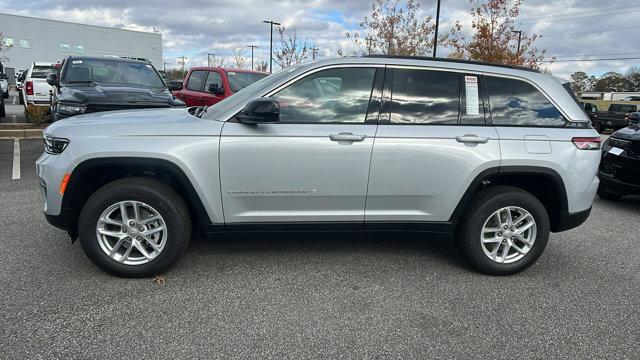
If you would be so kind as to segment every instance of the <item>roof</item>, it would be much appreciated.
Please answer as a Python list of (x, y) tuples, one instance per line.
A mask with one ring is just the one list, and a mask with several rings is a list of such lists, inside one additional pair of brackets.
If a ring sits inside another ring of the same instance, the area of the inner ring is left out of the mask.
[(66, 58), (66, 60), (111, 60), (123, 62), (140, 63), (145, 64), (149, 64), (148, 62), (141, 60), (120, 57), (104, 56), (95, 56), (75, 55), (71, 55)]
[(225, 68), (221, 67), (198, 66), (197, 66), (196, 67), (192, 67), (188, 70), (203, 70), (218, 71), (237, 72), (250, 73), (263, 74), (267, 74), (269, 73), (254, 70), (246, 69)]
[(522, 66), (511, 65), (495, 63), (458, 59), (436, 57), (416, 56), (390, 55), (366, 55), (362, 57), (369, 58), (380, 58), (395, 59), (418, 60), (423, 60), (439, 62), (444, 62), (465, 64), (490, 66), (507, 68), (511, 69), (528, 71), (540, 73), (540, 71), (538, 70)]

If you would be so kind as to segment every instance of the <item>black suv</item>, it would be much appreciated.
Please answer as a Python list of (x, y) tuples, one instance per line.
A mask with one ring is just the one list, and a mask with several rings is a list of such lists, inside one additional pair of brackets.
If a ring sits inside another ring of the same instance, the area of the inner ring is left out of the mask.
[(52, 122), (71, 116), (86, 113), (114, 110), (185, 106), (183, 102), (174, 98), (155, 68), (150, 63), (137, 60), (104, 57), (70, 56), (62, 64), (60, 74), (50, 74), (46, 81), (53, 87), (51, 102)]
[(640, 112), (628, 114), (632, 125), (617, 131), (604, 143), (602, 151), (602, 158), (599, 171), (600, 185), (598, 191), (598, 196), (604, 199), (616, 200), (626, 195), (633, 195), (640, 194)]

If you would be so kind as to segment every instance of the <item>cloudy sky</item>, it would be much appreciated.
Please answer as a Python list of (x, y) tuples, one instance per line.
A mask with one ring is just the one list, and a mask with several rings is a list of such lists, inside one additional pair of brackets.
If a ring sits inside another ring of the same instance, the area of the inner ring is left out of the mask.
[[(318, 58), (335, 57), (338, 49), (353, 49), (353, 43), (344, 37), (346, 32), (356, 30), (362, 18), (370, 12), (371, 0), (292, 0), (282, 1), (216, 0), (167, 1), (161, 0), (38, 0), (0, 0), (1, 12), (90, 24), (146, 31), (160, 30), (163, 35), (165, 61), (168, 67), (178, 67), (176, 60), (180, 55), (188, 58), (188, 66), (206, 64), (208, 52), (221, 56), (230, 57), (235, 45), (257, 45), (255, 58), (267, 61), (269, 45), (269, 27), (261, 21), (271, 19), (287, 25), (295, 24), (299, 34), (319, 49)], [(630, 66), (640, 64), (640, 24), (637, 20), (640, 14), (640, 1), (628, 0), (524, 0), (519, 20), (519, 27), (526, 33), (535, 32), (544, 36), (536, 44), (558, 60), (548, 68), (557, 76), (568, 77), (572, 72), (580, 70), (597, 75), (607, 71), (625, 72)], [(470, 34), (471, 26), (470, 5), (468, 0), (442, 0), (441, 17), (441, 31), (448, 29), (454, 21), (461, 21), (465, 34)], [(435, 0), (421, 0), (423, 15), (435, 14)], [(577, 59), (592, 59), (595, 61), (572, 61)], [(632, 58), (624, 60), (594, 60)], [(438, 55), (446, 55), (444, 48)]]

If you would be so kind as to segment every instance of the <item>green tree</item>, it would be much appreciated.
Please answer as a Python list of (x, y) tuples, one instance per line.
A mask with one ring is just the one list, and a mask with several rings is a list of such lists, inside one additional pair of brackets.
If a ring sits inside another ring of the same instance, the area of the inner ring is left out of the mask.
[(571, 86), (575, 93), (590, 91), (593, 89), (594, 84), (596, 80), (594, 76), (590, 76), (584, 72), (580, 71), (571, 74), (571, 81), (572, 79)]
[(630, 91), (633, 91), (640, 92), (640, 68), (636, 66), (632, 66), (626, 73), (625, 76), (629, 82), (630, 84)]
[(632, 85), (630, 81), (623, 75), (619, 73), (615, 72), (607, 72), (600, 77), (594, 84), (594, 91), (605, 92), (617, 92), (632, 91)]

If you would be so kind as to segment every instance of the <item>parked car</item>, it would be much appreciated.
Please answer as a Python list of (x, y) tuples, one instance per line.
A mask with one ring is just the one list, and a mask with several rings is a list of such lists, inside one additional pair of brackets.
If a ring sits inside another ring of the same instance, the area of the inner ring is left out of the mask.
[(50, 93), (51, 87), (47, 82), (47, 77), (51, 74), (58, 72), (54, 64), (45, 62), (34, 62), (31, 66), (28, 71), (21, 91), (22, 97), (25, 107), (29, 105), (44, 106), (50, 106)]
[(85, 253), (98, 267), (117, 276), (146, 277), (165, 272), (187, 248), (193, 230), (215, 239), (220, 231), (315, 230), (409, 230), (455, 237), (467, 260), (485, 274), (503, 275), (516, 273), (535, 263), (544, 250), (550, 233), (577, 227), (588, 217), (599, 182), (597, 175), (601, 141), (578, 102), (555, 77), (529, 69), (446, 59), (402, 57), (366, 57), (327, 60), (293, 66), (259, 81), (211, 107), (86, 114), (53, 124), (44, 130), (45, 152), (37, 161), (37, 173), (43, 190), (45, 218), (52, 224), (66, 230), (73, 240), (78, 237)]
[(17, 90), (20, 105), (24, 105), (23, 91), (22, 90), (26, 76), (28, 72), (28, 68), (24, 70), (20, 70), (16, 76), (16, 92)]
[(594, 126), (596, 122), (598, 117), (598, 108), (595, 104), (587, 102), (580, 102), (591, 121)]
[(257, 81), (269, 75), (270, 74), (256, 71), (246, 70), (228, 69), (216, 67), (193, 67), (185, 77), (182, 88), (173, 92), (175, 96), (185, 102), (187, 106), (210, 106), (226, 98)]
[(1, 85), (0, 88), (0, 118), (2, 118), (6, 116), (5, 104), (4, 89)]
[(638, 111), (638, 105), (634, 104), (627, 104), (611, 103), (607, 111), (600, 111), (594, 121), (593, 127), (600, 133), (601, 133), (607, 129), (611, 129), (615, 130), (629, 126), (629, 120), (628, 118), (629, 114)]
[(624, 98), (623, 101), (640, 101), (640, 96), (628, 96)]
[(70, 56), (64, 62), (61, 69), (60, 75), (52, 74), (47, 81), (54, 87), (51, 100), (52, 121), (56, 121), (72, 116), (81, 114), (113, 110), (151, 108), (184, 107), (184, 103), (174, 98), (156, 70), (151, 64), (144, 61), (120, 58), (108, 57)]
[(599, 197), (609, 200), (617, 200), (626, 195), (636, 195), (640, 194), (640, 112), (629, 114), (629, 118), (632, 124), (628, 127), (621, 129), (612, 134), (603, 145), (602, 154), (602, 158), (599, 171), (600, 185), (598, 189), (598, 193)]
[(0, 88), (2, 92), (2, 95), (3, 99), (7, 99), (9, 96), (9, 85), (5, 74), (0, 73)]

